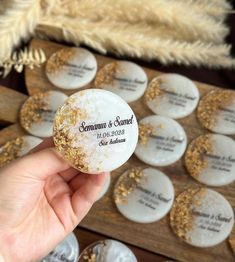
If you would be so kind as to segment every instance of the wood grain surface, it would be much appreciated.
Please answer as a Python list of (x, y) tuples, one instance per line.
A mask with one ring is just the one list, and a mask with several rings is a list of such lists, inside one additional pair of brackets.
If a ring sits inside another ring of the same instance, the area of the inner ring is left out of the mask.
[(21, 93), (6, 87), (0, 86), (0, 122), (3, 123), (13, 123), (17, 122), (20, 108), (24, 102), (27, 98), (27, 96)]
[[(176, 237), (172, 232), (169, 225), (169, 215), (159, 221), (154, 223), (144, 224), (140, 224), (132, 222), (123, 217), (117, 210), (112, 198), (113, 186), (117, 179), (127, 168), (135, 166), (146, 166), (133, 155), (127, 163), (112, 173), (112, 183), (110, 189), (103, 198), (94, 205), (86, 218), (82, 221), (81, 226), (89, 229), (140, 247), (153, 252), (162, 254), (181, 261), (202, 262), (227, 261), (234, 261), (234, 257), (228, 245), (228, 240), (212, 248), (199, 248), (193, 247), (185, 243)], [(191, 186), (200, 185), (196, 181), (187, 174), (182, 160), (181, 160), (167, 167), (157, 168), (167, 174), (174, 184), (176, 195)], [(45, 65), (40, 68), (32, 70), (26, 68), (25, 75), (26, 83), (28, 91), (31, 95), (39, 91), (45, 90), (58, 89), (50, 84), (45, 74)], [(207, 131), (201, 127), (197, 120), (195, 113), (193, 113), (189, 116), (178, 121), (184, 128), (187, 134), (188, 142), (202, 134), (207, 133)], [(64, 46), (55, 43), (34, 39), (31, 43), (31, 47), (36, 48), (42, 48), (48, 57), (54, 52)], [(215, 190), (223, 194), (229, 201), (234, 208), (235, 206), (235, 183), (226, 186), (215, 188)], [(130, 104), (138, 119), (152, 114), (145, 105), (142, 99)], [(216, 87), (196, 82), (195, 82), (202, 96)], [(98, 55), (95, 55), (98, 63), (98, 69), (107, 63), (114, 60), (110, 58)], [(147, 68), (144, 68), (149, 80), (161, 73)], [(77, 90), (67, 91), (64, 93), (71, 94)], [(92, 87), (92, 83), (84, 87), (85, 88)]]
[(0, 130), (0, 146), (7, 142), (8, 141), (16, 138), (20, 136), (27, 135), (26, 131), (17, 123), (15, 124), (13, 124)]

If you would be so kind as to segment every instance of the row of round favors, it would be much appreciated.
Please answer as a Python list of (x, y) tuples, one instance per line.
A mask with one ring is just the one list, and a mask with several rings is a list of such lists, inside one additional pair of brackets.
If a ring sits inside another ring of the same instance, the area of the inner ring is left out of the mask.
[[(193, 112), (198, 105), (199, 97), (199, 93), (197, 88), (191, 80), (183, 76), (176, 74), (164, 74), (152, 79), (148, 86), (147, 74), (141, 67), (131, 62), (123, 61), (113, 62), (105, 65), (96, 75), (97, 67), (97, 63), (95, 57), (87, 50), (80, 48), (64, 48), (53, 54), (47, 62), (46, 71), (49, 80), (57, 87), (70, 88), (78, 88), (84, 86), (93, 80), (95, 76), (94, 87), (110, 91), (117, 94), (127, 102), (135, 101), (144, 95), (144, 100), (146, 104), (152, 111), (155, 114), (176, 119), (185, 117)], [(20, 120), (23, 127), (31, 134), (40, 137), (47, 137), (52, 135), (52, 123), (57, 109), (63, 104), (67, 97), (64, 93), (57, 91), (51, 91), (49, 92), (39, 93), (29, 98), (24, 105), (20, 114)], [(223, 134), (235, 134), (235, 92), (227, 90), (217, 90), (211, 92), (204, 97), (200, 102), (197, 113), (199, 120), (203, 126), (212, 131)]]
[(206, 185), (213, 186), (223, 186), (234, 182), (235, 178), (235, 143), (233, 139), (225, 135), (208, 133), (200, 136), (190, 142), (189, 146), (187, 148), (187, 136), (182, 126), (174, 120), (163, 116), (152, 115), (144, 118), (139, 121), (139, 138), (135, 153), (138, 158), (147, 164), (158, 167), (159, 166), (167, 166), (174, 163), (180, 159), (185, 153), (184, 160), (185, 165), (188, 172), (194, 179)]
[(148, 78), (144, 70), (136, 64), (128, 61), (117, 61), (106, 64), (97, 72), (97, 62), (95, 56), (88, 51), (82, 48), (63, 48), (52, 55), (48, 60), (46, 67), (46, 75), (50, 82), (55, 86), (62, 89), (77, 89), (85, 86), (94, 80), (94, 87), (106, 90), (115, 93), (124, 99), (128, 103), (135, 101), (142, 97), (146, 91), (145, 99), (148, 106), (154, 113), (173, 118), (181, 118), (186, 116), (193, 112), (197, 105), (199, 100), (199, 93), (197, 88), (193, 82), (187, 78), (177, 74), (167, 74), (156, 77), (148, 84)]
[[(84, 48), (63, 48), (52, 55), (48, 60), (46, 67), (46, 74), (50, 82), (58, 88), (67, 89), (77, 89), (85, 86), (94, 80), (94, 87), (107, 90), (117, 94), (129, 103), (137, 100), (145, 94), (145, 101), (148, 107), (156, 114), (166, 116), (175, 119), (182, 118), (192, 113), (197, 106), (199, 99), (199, 93), (195, 84), (189, 79), (183, 76), (176, 74), (164, 74), (157, 77), (153, 78), (149, 84), (147, 76), (144, 70), (136, 64), (128, 61), (117, 61), (106, 64), (97, 72), (97, 62), (95, 56)], [(198, 110), (198, 118), (203, 126), (212, 131), (223, 134), (235, 134), (235, 95), (233, 91), (225, 90), (217, 90), (211, 92), (201, 100)]]
[[(51, 136), (54, 122), (54, 141), (57, 148), (74, 167), (84, 172), (97, 173), (105, 171), (111, 171), (122, 165), (131, 155), (134, 150), (137, 157), (144, 162), (153, 166), (166, 166), (174, 163), (180, 159), (186, 150), (187, 144), (187, 137), (183, 128), (174, 120), (167, 117), (154, 115), (146, 117), (140, 120), (138, 125), (139, 133), (139, 138), (138, 140), (137, 122), (133, 112), (129, 106), (118, 96), (108, 91), (97, 89), (90, 89), (85, 91), (81, 91), (73, 95), (69, 98), (63, 93), (56, 91), (50, 91), (42, 93), (38, 93), (27, 99), (20, 111), (20, 121), (22, 126), (31, 134), (37, 136)], [(226, 185), (234, 181), (235, 177), (235, 143), (231, 138), (217, 134), (207, 134), (196, 138), (189, 146), (185, 155), (185, 163), (190, 175), (202, 183), (214, 186)], [(2, 155), (1, 166), (10, 160), (5, 155), (14, 155), (14, 148), (24, 148), (24, 142), (16, 140), (16, 144), (9, 143), (5, 146), (1, 147)], [(80, 159), (73, 159), (75, 149), (76, 155)], [(32, 143), (31, 140), (39, 140), (32, 137), (28, 144)], [(69, 139), (62, 139), (69, 136)], [(23, 154), (16, 152), (20, 156)], [(120, 152), (124, 153), (120, 157)], [(76, 148), (73, 146), (76, 142)], [(136, 147), (137, 138), (138, 142)]]
[[(229, 184), (235, 180), (235, 143), (231, 138), (216, 134), (212, 135), (208, 134), (195, 139), (190, 145), (186, 153), (185, 161), (187, 169), (192, 176), (202, 183), (209, 185), (218, 186)], [(135, 152), (136, 156), (144, 162), (154, 166), (166, 166), (174, 163), (180, 159), (186, 150), (187, 144), (187, 137), (183, 127), (173, 119), (162, 116), (153, 115), (144, 118), (139, 121), (139, 140)], [(20, 120), (21, 124), (31, 135), (39, 137), (47, 137), (52, 136), (53, 130), (53, 124), (56, 112), (59, 107), (63, 105), (66, 100), (70, 101), (66, 95), (58, 91), (50, 91), (42, 93), (38, 93), (28, 98), (22, 107), (20, 113)], [(109, 95), (103, 96), (101, 91), (101, 96), (91, 94), (95, 98), (93, 108), (98, 99), (103, 100), (103, 107), (105, 112), (107, 106), (114, 107)], [(101, 143), (105, 144), (105, 140), (108, 136), (121, 137), (124, 129), (115, 130), (117, 135), (110, 133), (101, 133), (102, 139)], [(120, 102), (115, 104), (117, 109), (116, 116), (121, 109)], [(74, 106), (68, 103), (62, 108)], [(88, 97), (87, 100), (92, 101), (92, 98)], [(129, 115), (125, 113), (127, 109), (126, 108), (123, 115)], [(112, 109), (111, 114), (115, 113)], [(201, 103), (205, 102), (202, 99)]]
[(233, 210), (229, 202), (220, 194), (214, 190), (200, 187), (194, 187), (190, 188), (179, 194), (175, 199), (174, 187), (170, 179), (162, 172), (153, 168), (141, 168), (135, 167), (125, 171), (119, 178), (115, 184), (113, 197), (118, 210), (123, 216), (132, 221), (139, 223), (150, 223), (158, 221), (164, 217), (170, 212), (169, 219), (170, 225), (174, 233), (181, 239), (191, 245), (202, 248), (214, 246), (225, 240), (230, 234), (233, 228), (234, 222), (234, 215)]

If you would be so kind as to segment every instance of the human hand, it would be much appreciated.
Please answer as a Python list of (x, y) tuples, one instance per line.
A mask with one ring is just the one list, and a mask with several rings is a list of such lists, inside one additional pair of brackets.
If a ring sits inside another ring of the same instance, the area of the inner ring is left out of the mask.
[(0, 262), (2, 257), (3, 261), (13, 261), (22, 262), (39, 260), (46, 255), (69, 234), (84, 217), (87, 213), (97, 198), (99, 192), (104, 183), (105, 179), (108, 174), (90, 175), (81, 173), (68, 165), (58, 154), (53, 147), (52, 139), (47, 140), (34, 149), (32, 153), (22, 158), (17, 160), (0, 170)]

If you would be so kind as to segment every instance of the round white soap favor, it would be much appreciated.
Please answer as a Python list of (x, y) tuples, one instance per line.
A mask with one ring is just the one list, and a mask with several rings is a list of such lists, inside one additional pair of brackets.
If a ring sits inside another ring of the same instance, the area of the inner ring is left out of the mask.
[(58, 246), (45, 257), (40, 261), (43, 262), (61, 262), (63, 261), (76, 262), (78, 261), (79, 251), (79, 245), (76, 237), (74, 233), (70, 233)]
[(200, 136), (191, 142), (186, 152), (185, 157), (185, 161), (186, 167), (190, 175), (200, 182), (210, 186), (221, 186), (229, 184), (235, 180), (235, 143), (233, 139), (229, 137), (223, 135), (215, 134), (208, 134)]
[(136, 156), (141, 160), (146, 163), (155, 166), (166, 166), (174, 163), (179, 160), (184, 153), (187, 145), (187, 139), (186, 134), (182, 126), (174, 120), (170, 118), (161, 116), (151, 115), (153, 116), (148, 116), (139, 121), (139, 140), (135, 152)]
[(199, 92), (195, 84), (188, 78), (178, 74), (163, 74), (154, 78), (149, 84), (147, 90), (145, 94), (145, 100), (148, 107), (156, 114), (176, 119), (186, 117), (194, 111), (197, 106), (199, 99)]
[(121, 97), (127, 102), (132, 102), (140, 98), (144, 93), (147, 86), (148, 79), (146, 74), (144, 70), (138, 65), (132, 62), (126, 61), (118, 61), (107, 64), (102, 68), (98, 72), (95, 81), (95, 87), (107, 90), (117, 94)]
[(22, 127), (29, 133), (35, 136), (42, 137), (48, 137), (52, 136), (53, 132), (53, 123), (55, 115), (57, 110), (65, 101), (68, 97), (64, 93), (57, 91), (47, 91), (45, 92), (40, 92), (35, 94), (27, 99), (23, 105), (20, 111), (20, 122)]
[(222, 134), (229, 135), (235, 134), (235, 92), (231, 90), (216, 89), (210, 92), (202, 98), (199, 104), (197, 112), (197, 116), (202, 126), (212, 131), (213, 132)]
[(79, 258), (78, 262), (96, 261), (97, 262), (137, 262), (137, 260), (133, 252), (124, 244), (118, 241), (110, 239), (105, 239), (107, 240), (102, 240), (95, 242), (89, 246), (85, 249), (83, 251), (79, 257)]
[(156, 169), (150, 168), (143, 169), (137, 168), (133, 168), (126, 171), (118, 180), (115, 186), (114, 194), (114, 198), (117, 208), (123, 216), (135, 222), (144, 223), (149, 223), (157, 221), (164, 217), (170, 210), (173, 203), (174, 197), (174, 189), (172, 184), (169, 178), (165, 174), (160, 171)]
[(99, 200), (105, 195), (109, 188), (111, 181), (111, 174), (107, 176), (106, 175), (106, 180), (102, 188), (101, 189), (101, 190), (98, 196), (97, 201)]
[(204, 248), (214, 246), (224, 241), (228, 237), (232, 230), (234, 222), (234, 215), (233, 210), (229, 202), (220, 194), (213, 190), (204, 188), (190, 188), (177, 196), (177, 197), (170, 214), (170, 220), (171, 226), (175, 234), (191, 245)]
[(36, 137), (25, 135), (27, 136), (22, 136), (8, 141), (0, 147), (0, 167), (1, 167), (7, 164), (16, 159), (25, 155), (32, 149), (42, 142), (42, 140)]
[(85, 173), (90, 173), (95, 174), (103, 172), (109, 172), (117, 168), (127, 161), (135, 150), (138, 138), (138, 125), (133, 111), (125, 101), (115, 94), (105, 90), (97, 89), (88, 89), (76, 93), (69, 97), (63, 106), (57, 111), (54, 123), (54, 139), (55, 147), (70, 164), (77, 169)]
[(83, 48), (79, 48), (65, 48), (61, 49), (52, 55), (48, 60), (46, 66), (46, 74), (50, 82), (54, 85), (59, 88), (66, 89), (75, 89), (80, 88), (86, 85), (92, 81), (96, 74), (97, 70), (97, 62), (95, 56), (89, 51)]

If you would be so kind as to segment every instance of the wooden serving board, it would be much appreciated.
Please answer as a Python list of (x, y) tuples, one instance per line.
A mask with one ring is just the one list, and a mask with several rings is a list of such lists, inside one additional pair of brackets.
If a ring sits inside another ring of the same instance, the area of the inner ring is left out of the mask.
[(17, 124), (13, 124), (5, 128), (0, 131), (0, 146), (7, 142), (8, 141), (17, 138), (17, 137), (27, 135), (27, 132), (19, 125), (21, 124), (15, 123)]
[[(234, 261), (234, 257), (226, 240), (215, 247), (205, 249), (193, 247), (185, 243), (175, 236), (172, 232), (169, 225), (169, 215), (157, 222), (146, 224), (140, 224), (132, 222), (123, 217), (117, 210), (112, 198), (113, 187), (117, 179), (127, 168), (135, 166), (146, 166), (133, 155), (127, 163), (112, 173), (112, 184), (107, 194), (99, 201), (94, 205), (86, 218), (82, 221), (81, 226), (89, 229), (140, 247), (150, 251), (168, 256), (181, 261), (201, 262), (230, 261)], [(200, 185), (196, 181), (187, 174), (182, 159), (174, 164), (166, 167), (158, 168), (170, 177), (175, 187), (176, 195), (191, 186)], [(35, 68), (34, 70), (26, 69), (25, 73), (26, 83), (30, 96), (38, 91), (56, 89), (53, 85), (49, 83), (45, 74), (45, 65), (40, 68)], [(188, 142), (207, 131), (201, 127), (197, 120), (195, 113), (193, 113), (189, 116), (178, 121), (184, 128), (188, 137)], [(63, 46), (55, 43), (34, 39), (31, 43), (31, 48), (42, 48), (48, 57)], [(235, 206), (235, 183), (226, 186), (215, 188), (215, 190), (223, 194), (229, 201), (234, 208)], [(145, 105), (142, 99), (130, 104), (138, 119), (152, 114)], [(196, 82), (198, 88), (202, 97), (205, 94), (216, 87)], [(114, 59), (99, 55), (95, 55), (98, 63), (98, 69)], [(162, 73), (146, 68), (144, 68), (149, 80)], [(84, 87), (85, 88), (92, 87), (92, 83)], [(74, 92), (66, 91), (65, 93), (70, 94)]]
[(14, 123), (18, 121), (19, 112), (20, 108), (25, 101), (28, 97), (28, 96), (14, 90), (1, 86), (0, 87), (0, 123)]

